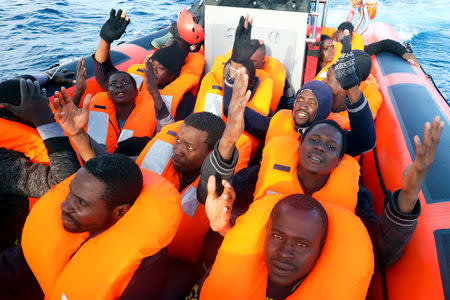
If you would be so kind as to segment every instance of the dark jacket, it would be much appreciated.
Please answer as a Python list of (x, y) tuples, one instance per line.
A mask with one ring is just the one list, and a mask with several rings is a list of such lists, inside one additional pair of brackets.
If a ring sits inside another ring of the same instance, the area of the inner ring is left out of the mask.
[(0, 148), (0, 225), (2, 228), (0, 235), (0, 251), (12, 246), (16, 240), (20, 235), (23, 224), (28, 213), (28, 197), (38, 198), (42, 196), (54, 185), (75, 173), (80, 166), (74, 150), (73, 150), (67, 137), (55, 137), (44, 140), (50, 162), (50, 165), (39, 163), (32, 163), (26, 156), (21, 153), (3, 148)]
[[(374, 252), (378, 262), (382, 264), (388, 265), (392, 264), (398, 260), (412, 237), (417, 225), (417, 220), (421, 210), (419, 200), (411, 214), (404, 214), (399, 211), (397, 205), (399, 190), (394, 193), (388, 193), (386, 201), (386, 205), (383, 212), (378, 218), (372, 207), (372, 199), (369, 191), (360, 185), (360, 190), (358, 194), (358, 201), (355, 210), (355, 214), (360, 217), (369, 232), (374, 248)], [(218, 151), (217, 144), (214, 151), (209, 154), (202, 166), (200, 179), (197, 190), (197, 197), (200, 203), (204, 203), (207, 195), (207, 184), (208, 178), (212, 175), (216, 177), (216, 182), (220, 182), (224, 179), (230, 182), (235, 190), (236, 194), (236, 199), (233, 205), (233, 211), (237, 211), (248, 208), (253, 201), (253, 195), (258, 177), (259, 167), (255, 166), (241, 170), (237, 174), (233, 175), (238, 157), (238, 151), (235, 149), (232, 160), (228, 162), (223, 160)], [(222, 190), (219, 184), (217, 194), (221, 194)]]
[(370, 55), (375, 55), (381, 52), (389, 52), (397, 55), (401, 57), (402, 56), (409, 51), (400, 43), (396, 41), (389, 39), (385, 39), (368, 45), (365, 45), (364, 50), (364, 51)]

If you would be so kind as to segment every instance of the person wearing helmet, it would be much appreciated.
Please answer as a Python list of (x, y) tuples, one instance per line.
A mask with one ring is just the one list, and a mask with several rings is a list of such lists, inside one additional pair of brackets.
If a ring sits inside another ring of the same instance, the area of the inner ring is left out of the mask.
[(204, 5), (203, 1), (200, 1), (196, 3), (190, 8), (188, 9), (183, 9), (178, 16), (177, 21), (171, 25), (167, 34), (161, 37), (154, 39), (151, 43), (152, 46), (156, 48), (160, 48), (164, 46), (169, 39), (176, 38), (174, 39), (180, 38), (189, 46), (190, 50), (194, 52), (199, 51), (203, 43), (204, 37)]

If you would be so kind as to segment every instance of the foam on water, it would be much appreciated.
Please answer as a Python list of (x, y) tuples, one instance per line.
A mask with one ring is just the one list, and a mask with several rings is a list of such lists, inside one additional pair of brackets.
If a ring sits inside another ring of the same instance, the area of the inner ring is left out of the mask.
[[(156, 0), (152, 1), (132, 0), (93, 1), (89, 0), (59, 0), (55, 1), (37, 0), (31, 2), (27, 0), (17, 0), (13, 1), (3, 1), (0, 10), (0, 74), (0, 81), (22, 74), (33, 73), (43, 70), (56, 63), (64, 63), (93, 53), (97, 45), (101, 26), (107, 18), (112, 7), (126, 10), (132, 21), (121, 40), (131, 40), (145, 35), (170, 24), (182, 8), (190, 6), (194, 0)], [(431, 74), (444, 96), (450, 99), (450, 61), (448, 49), (450, 48), (450, 0), (433, 1), (425, 0), (379, 0), (376, 20), (391, 24), (398, 33), (402, 41), (411, 43), (415, 54), (426, 71)], [(330, 0), (327, 26), (336, 26), (345, 20), (350, 8), (348, 1), (338, 0)]]

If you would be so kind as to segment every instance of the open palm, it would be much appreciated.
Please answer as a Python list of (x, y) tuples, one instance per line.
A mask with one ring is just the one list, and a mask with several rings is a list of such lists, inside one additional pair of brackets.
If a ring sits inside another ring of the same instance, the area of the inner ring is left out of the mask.
[(75, 106), (66, 90), (62, 88), (60, 93), (58, 92), (55, 93), (55, 97), (54, 108), (56, 112), (55, 115), (55, 119), (69, 136), (77, 135), (84, 129), (88, 122), (89, 116), (89, 105), (92, 97), (90, 94), (86, 96), (83, 102), (83, 106), (81, 109)]
[(233, 203), (235, 199), (235, 193), (230, 183), (224, 180), (221, 182), (224, 188), (223, 192), (219, 197), (216, 193), (216, 188), (215, 177), (211, 176), (208, 181), (207, 187), (208, 193), (207, 198), (205, 204), (205, 210), (207, 215), (210, 222), (210, 226), (212, 230), (221, 233), (225, 233), (229, 226), (232, 207)]

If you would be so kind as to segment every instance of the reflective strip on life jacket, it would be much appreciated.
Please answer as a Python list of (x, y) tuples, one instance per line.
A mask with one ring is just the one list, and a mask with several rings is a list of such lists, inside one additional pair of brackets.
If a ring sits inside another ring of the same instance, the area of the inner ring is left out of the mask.
[(223, 96), (218, 94), (211, 93), (207, 93), (206, 95), (204, 111), (210, 112), (219, 117), (222, 118), (222, 116)]
[(181, 195), (182, 201), (182, 206), (183, 212), (192, 218), (197, 210), (199, 205), (199, 201), (197, 199), (197, 188), (191, 184), (183, 191)]
[(96, 142), (107, 146), (107, 152), (113, 153), (118, 142), (123, 141), (133, 136), (141, 137), (146, 136), (153, 136), (156, 125), (156, 118), (154, 108), (153, 100), (147, 91), (141, 91), (135, 99), (135, 106), (126, 120), (122, 130), (120, 130), (116, 116), (116, 112), (114, 104), (109, 98), (106, 92), (96, 94), (92, 100), (89, 109), (89, 120), (86, 131)]
[(172, 157), (173, 153), (173, 145), (167, 142), (158, 139), (155, 140), (153, 145), (146, 153), (140, 166), (145, 169), (149, 170), (161, 175), (169, 163)]
[(97, 143), (106, 145), (107, 140), (107, 136), (109, 124), (109, 114), (104, 112), (96, 111), (89, 111), (89, 118), (87, 132), (90, 137), (94, 139)]

